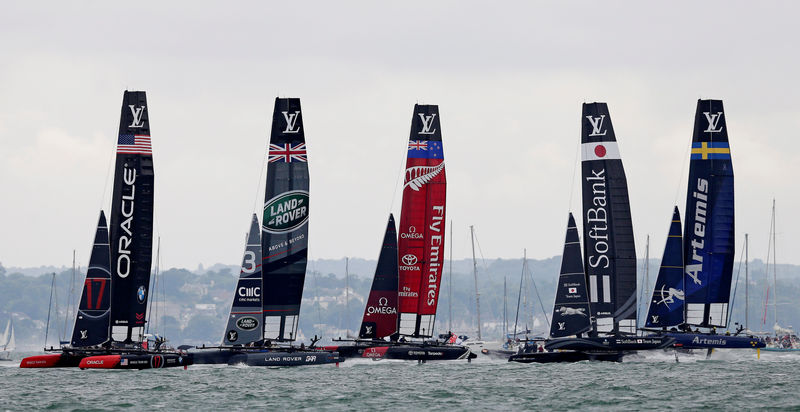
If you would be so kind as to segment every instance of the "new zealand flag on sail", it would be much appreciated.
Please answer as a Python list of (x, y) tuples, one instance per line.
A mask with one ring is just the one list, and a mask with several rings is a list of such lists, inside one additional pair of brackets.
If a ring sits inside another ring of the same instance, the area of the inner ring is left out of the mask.
[(421, 159), (443, 159), (443, 153), (442, 142), (440, 141), (410, 140), (408, 147), (408, 158)]
[(446, 189), (445, 164), (443, 159), (442, 138), (438, 105), (415, 105), (413, 115), (408, 147), (399, 231), (398, 255), (400, 259), (399, 268), (399, 333), (405, 335), (432, 336), (440, 284), (444, 251), (444, 232)]

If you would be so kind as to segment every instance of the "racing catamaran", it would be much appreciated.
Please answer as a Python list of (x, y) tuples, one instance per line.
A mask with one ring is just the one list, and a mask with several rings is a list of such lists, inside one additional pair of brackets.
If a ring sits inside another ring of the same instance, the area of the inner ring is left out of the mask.
[(734, 176), (725, 115), (722, 100), (701, 100), (697, 102), (692, 143), (686, 205), (686, 219), (681, 238), (679, 211), (675, 208), (662, 264), (655, 286), (645, 328), (660, 328), (660, 334), (674, 338), (676, 347), (689, 349), (738, 348), (759, 348), (765, 346), (761, 340), (752, 336), (734, 336), (716, 333), (716, 327), (727, 328), (732, 281), (734, 254)]
[(583, 103), (581, 148), (582, 156), (582, 179), (584, 256), (583, 269), (586, 278), (591, 328), (584, 337), (578, 332), (573, 336), (550, 339), (545, 344), (546, 349), (595, 350), (629, 351), (661, 348), (671, 345), (672, 339), (660, 336), (636, 336), (636, 257), (626, 178), (611, 119), (606, 103)]
[(337, 363), (342, 360), (337, 352), (313, 348), (315, 341), (307, 351), (303, 343), (299, 348), (292, 346), (297, 337), (299, 314), (304, 284), (307, 261), (309, 207), (309, 175), (300, 98), (275, 98), (267, 166), (267, 177), (262, 220), (260, 226), (257, 216), (253, 215), (236, 291), (221, 346), (192, 353), (194, 363), (213, 363), (244, 364), (252, 366), (292, 366)]
[(100, 212), (94, 243), (71, 338), (68, 345), (49, 350), (57, 353), (24, 358), (19, 367), (28, 368), (77, 366), (83, 368), (159, 368), (169, 366), (186, 366), (184, 353), (162, 347), (164, 340), (154, 341), (155, 347), (150, 348), (144, 332), (149, 293), (152, 251), (154, 175), (148, 105), (145, 91), (124, 91), (117, 143), (110, 225), (109, 229), (104, 212)]
[[(338, 351), (343, 357), (356, 357), (376, 359), (433, 360), (444, 360), (461, 359), (465, 357), (475, 357), (464, 346), (445, 344), (433, 341), (428, 341), (417, 344), (399, 341), (398, 328), (398, 242), (394, 217), (390, 214), (370, 293), (367, 301), (357, 339), (352, 340), (353, 344), (337, 346), (327, 346), (326, 349)], [(341, 343), (347, 340), (336, 340)]]
[[(590, 309), (585, 277), (579, 235), (573, 215), (569, 214), (560, 273), (558, 281), (549, 338), (553, 339), (580, 335), (592, 330), (592, 323), (590, 317)], [(620, 361), (624, 355), (622, 351), (600, 350), (576, 351), (572, 350), (552, 351), (544, 351), (545, 341), (532, 340), (527, 342), (525, 348), (517, 354), (511, 355), (507, 360), (524, 363), (532, 363), (573, 362), (587, 360), (612, 361)]]
[[(355, 345), (328, 347), (339, 350), (343, 356), (413, 360), (421, 361), (462, 359), (475, 357), (468, 348), (458, 345), (448, 344), (432, 339), (442, 274), (445, 238), (444, 231), (446, 196), (446, 179), (438, 105), (415, 105), (408, 144), (401, 214), (399, 240), (396, 233), (394, 217), (390, 216), (369, 299)], [(384, 337), (390, 337), (390, 342), (384, 341)]]

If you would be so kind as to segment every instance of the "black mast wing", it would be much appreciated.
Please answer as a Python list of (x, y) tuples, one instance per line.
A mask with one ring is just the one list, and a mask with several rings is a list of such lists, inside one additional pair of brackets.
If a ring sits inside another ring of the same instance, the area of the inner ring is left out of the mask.
[(110, 223), (111, 267), (112, 276), (111, 311), (112, 339), (129, 342), (142, 339), (145, 324), (152, 258), (153, 206), (154, 196), (154, 174), (147, 99), (144, 91), (125, 91), (122, 104), (118, 138)]
[(592, 327), (590, 311), (580, 243), (578, 231), (572, 213), (569, 215), (560, 273), (556, 290), (556, 296), (550, 332), (550, 336), (554, 338), (575, 335), (589, 331)]
[(592, 313), (595, 318), (597, 330), (603, 332), (636, 332), (636, 258), (626, 178), (608, 109), (606, 103), (583, 103), (582, 124), (582, 176), (584, 251), (587, 280)]
[(72, 347), (85, 347), (103, 344), (109, 340), (110, 312), (110, 298), (111, 282), (109, 236), (105, 214), (101, 210), (83, 289), (71, 341)]
[(262, 295), (261, 242), (259, 222), (257, 215), (253, 214), (240, 270), (240, 276), (235, 291), (230, 314), (223, 338), (223, 343), (228, 345), (239, 344), (245, 345), (262, 339)]
[(309, 204), (309, 175), (300, 98), (276, 98), (274, 108), (267, 169), (267, 179), (262, 224), (262, 250), (264, 337), (271, 340), (292, 341), (296, 338), (307, 260)]
[(377, 264), (371, 289), (366, 305), (359, 333), (359, 339), (378, 339), (393, 335), (397, 331), (398, 319), (397, 305), (398, 301), (398, 242), (394, 216), (390, 214)]
[(722, 100), (698, 100), (693, 134), (684, 229), (684, 249), (686, 300), (686, 320), (688, 324), (706, 327), (718, 326), (727, 327), (734, 258), (734, 177), (724, 108)]

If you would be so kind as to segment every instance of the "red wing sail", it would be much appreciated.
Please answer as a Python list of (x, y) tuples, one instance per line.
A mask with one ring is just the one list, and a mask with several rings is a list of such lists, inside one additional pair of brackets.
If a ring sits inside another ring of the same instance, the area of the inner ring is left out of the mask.
[(442, 270), (443, 259), (446, 182), (438, 105), (415, 105), (412, 121), (404, 183), (402, 207), (399, 231), (399, 299), (400, 317), (399, 330), (400, 334), (414, 336), (432, 336)]

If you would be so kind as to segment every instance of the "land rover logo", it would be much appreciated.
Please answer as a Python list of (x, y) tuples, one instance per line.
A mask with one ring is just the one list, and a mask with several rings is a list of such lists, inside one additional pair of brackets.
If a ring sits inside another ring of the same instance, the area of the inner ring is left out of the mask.
[(239, 319), (238, 319), (236, 323), (236, 324), (239, 329), (246, 330), (250, 330), (255, 329), (258, 325), (258, 320), (252, 317), (243, 317)]
[(263, 222), (263, 229), (268, 232), (273, 233), (284, 233), (299, 228), (307, 222), (308, 218), (309, 195), (307, 191), (303, 190), (292, 190), (278, 195), (267, 201), (264, 207)]
[(403, 264), (407, 266), (409, 266), (413, 265), (417, 263), (417, 258), (415, 255), (411, 254), (405, 254), (401, 259)]

